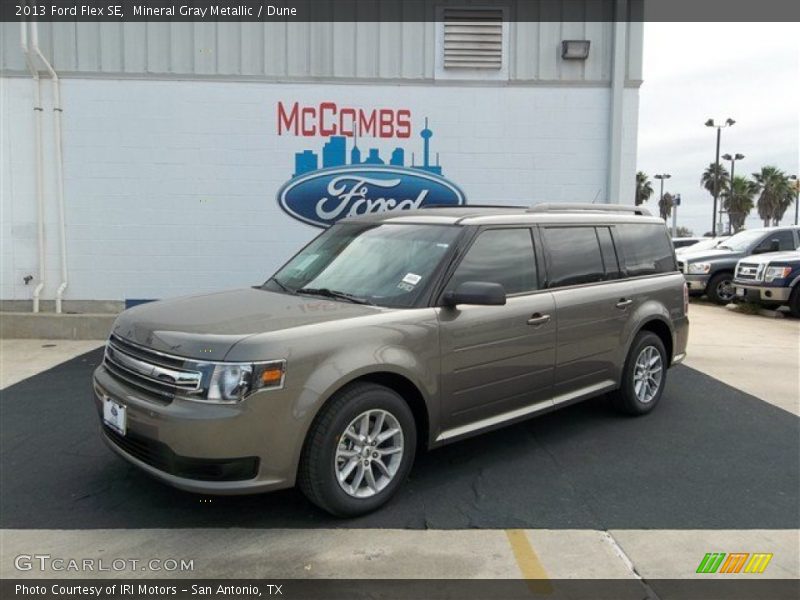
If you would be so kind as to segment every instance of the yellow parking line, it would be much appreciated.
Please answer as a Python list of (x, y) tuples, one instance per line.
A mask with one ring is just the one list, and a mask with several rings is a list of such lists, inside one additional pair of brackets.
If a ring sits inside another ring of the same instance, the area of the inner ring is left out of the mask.
[(527, 536), (524, 530), (516, 529), (507, 529), (506, 533), (520, 571), (524, 579), (529, 580), (528, 585), (532, 592), (539, 593), (551, 593), (553, 589), (547, 574)]

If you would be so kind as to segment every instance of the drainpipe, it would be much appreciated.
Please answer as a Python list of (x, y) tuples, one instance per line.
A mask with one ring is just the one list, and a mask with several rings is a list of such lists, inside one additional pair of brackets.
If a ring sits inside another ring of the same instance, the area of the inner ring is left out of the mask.
[(621, 187), (620, 181), (622, 162), (623, 106), (624, 96), (624, 85), (626, 73), (627, 41), (627, 0), (616, 0), (615, 5), (614, 39), (611, 88), (610, 135), (608, 185), (608, 203), (619, 204), (621, 200), (620, 191)]
[(33, 292), (33, 312), (38, 314), (40, 297), (45, 284), (44, 200), (43, 181), (42, 117), (40, 77), (31, 57), (28, 41), (27, 23), (23, 21), (21, 25), (21, 45), (27, 66), (32, 76), (33, 90), (34, 129), (35, 161), (35, 182), (38, 226), (37, 228), (39, 281)]
[(62, 301), (64, 292), (68, 286), (66, 244), (63, 169), (62, 133), (62, 120), (61, 91), (60, 80), (55, 70), (49, 61), (43, 55), (38, 44), (38, 23), (34, 20), (31, 25), (32, 29), (31, 33), (32, 49), (50, 75), (53, 85), (53, 118), (56, 165), (56, 176), (57, 180), (56, 189), (58, 205), (60, 240), (61, 270), (61, 282), (57, 290), (55, 303), (56, 307), (56, 313), (62, 313)]

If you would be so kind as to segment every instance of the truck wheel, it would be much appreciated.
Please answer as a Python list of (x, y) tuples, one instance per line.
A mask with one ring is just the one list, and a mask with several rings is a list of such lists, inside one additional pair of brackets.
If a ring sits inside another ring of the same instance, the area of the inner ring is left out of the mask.
[(337, 392), (318, 414), (308, 434), (301, 457), (297, 484), (310, 501), (335, 516), (350, 517), (373, 511), (390, 499), (408, 475), (414, 459), (416, 444), (416, 428), (412, 412), (406, 402), (394, 391), (381, 385), (366, 383), (354, 383)]
[(796, 318), (800, 318), (800, 284), (796, 284), (790, 296), (789, 303), (790, 314)]
[(654, 333), (647, 331), (642, 331), (636, 337), (629, 351), (624, 367), (620, 388), (609, 395), (616, 409), (626, 414), (635, 415), (643, 415), (652, 411), (660, 400), (665, 385), (668, 360), (664, 346), (660, 338)]
[(715, 274), (709, 281), (707, 285), (707, 294), (710, 300), (721, 305), (725, 305), (731, 302), (735, 296), (735, 288), (733, 284), (733, 278), (731, 273), (724, 273)]

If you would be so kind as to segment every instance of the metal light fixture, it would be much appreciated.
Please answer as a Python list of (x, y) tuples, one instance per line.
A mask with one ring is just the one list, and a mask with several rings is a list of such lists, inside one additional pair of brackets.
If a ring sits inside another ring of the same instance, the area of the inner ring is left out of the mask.
[(590, 40), (563, 40), (562, 42), (561, 57), (566, 60), (584, 60), (588, 58), (589, 54), (590, 44)]
[(719, 169), (721, 132), (722, 128), (729, 127), (737, 122), (729, 116), (723, 125), (717, 125), (712, 117), (705, 122), (706, 127), (716, 128), (716, 153), (713, 196), (714, 197), (712, 217), (712, 236), (717, 236), (717, 207), (719, 192), (719, 180), (718, 182)]

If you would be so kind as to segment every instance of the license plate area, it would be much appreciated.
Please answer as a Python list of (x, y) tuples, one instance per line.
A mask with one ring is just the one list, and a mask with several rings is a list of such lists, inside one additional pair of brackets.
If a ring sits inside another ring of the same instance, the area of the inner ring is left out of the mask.
[(741, 297), (745, 296), (745, 289), (743, 288), (737, 287), (736, 290), (736, 295)]
[(121, 435), (126, 435), (127, 418), (125, 406), (107, 397), (102, 399), (103, 405), (103, 420), (106, 425)]

